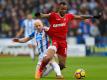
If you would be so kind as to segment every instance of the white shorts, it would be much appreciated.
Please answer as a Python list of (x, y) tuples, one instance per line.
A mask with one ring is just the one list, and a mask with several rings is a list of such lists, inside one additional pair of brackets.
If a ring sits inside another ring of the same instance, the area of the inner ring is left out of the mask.
[(47, 49), (43, 52), (45, 53), (41, 53), (38, 57), (38, 63), (36, 63), (40, 65), (43, 59), (46, 55)]
[[(46, 53), (43, 54), (45, 55), (39, 55), (38, 61), (37, 65), (41, 65), (41, 63), (43, 59), (46, 55)], [(51, 59), (52, 62), (56, 61), (57, 63), (58, 59), (58, 58), (56, 54), (55, 54), (52, 60)]]

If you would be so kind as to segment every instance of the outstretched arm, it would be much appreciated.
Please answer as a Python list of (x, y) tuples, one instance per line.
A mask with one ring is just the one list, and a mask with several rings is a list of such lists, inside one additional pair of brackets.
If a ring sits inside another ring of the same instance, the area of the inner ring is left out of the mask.
[(93, 17), (94, 16), (88, 15), (74, 15), (74, 19), (88, 19)]
[(94, 18), (98, 19), (102, 16), (102, 12), (101, 12), (97, 15), (74, 15), (74, 18), (77, 19), (87, 19)]
[(35, 16), (39, 16), (41, 18), (49, 18), (50, 14), (49, 12), (49, 14), (45, 14), (41, 13), (37, 12), (39, 13), (35, 13)]
[(20, 39), (16, 39), (18, 38), (13, 39), (13, 42), (24, 43), (30, 40), (34, 37), (35, 33), (36, 32), (32, 32), (32, 34), (31, 34), (27, 37)]
[(15, 38), (14, 40), (13, 38), (13, 42), (24, 43), (32, 39), (29, 37), (24, 37), (26, 38), (19, 39)]

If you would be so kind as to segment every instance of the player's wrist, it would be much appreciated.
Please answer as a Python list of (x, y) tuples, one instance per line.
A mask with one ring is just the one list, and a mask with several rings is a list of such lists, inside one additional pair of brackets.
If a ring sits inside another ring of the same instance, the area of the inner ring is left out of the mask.
[(19, 39), (19, 43), (23, 43), (25, 42), (21, 39)]
[(94, 17), (91, 15), (82, 15), (80, 16), (84, 19), (89, 19)]
[(13, 42), (20, 42), (19, 39), (15, 38), (14, 40), (13, 38)]

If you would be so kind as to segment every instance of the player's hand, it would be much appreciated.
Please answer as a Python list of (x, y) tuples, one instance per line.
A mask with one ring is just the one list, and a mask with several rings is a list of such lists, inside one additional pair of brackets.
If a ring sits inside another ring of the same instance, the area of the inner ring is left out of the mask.
[(43, 30), (48, 31), (49, 31), (49, 27), (43, 27)]
[(103, 13), (101, 12), (99, 13), (97, 14), (99, 15), (95, 15), (92, 17), (98, 19), (102, 17)]
[(19, 39), (16, 38), (11, 41), (15, 42), (20, 42)]

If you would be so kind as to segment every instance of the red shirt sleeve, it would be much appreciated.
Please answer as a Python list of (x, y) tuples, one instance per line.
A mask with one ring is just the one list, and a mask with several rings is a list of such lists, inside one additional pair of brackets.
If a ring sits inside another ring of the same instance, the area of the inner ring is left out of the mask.
[(74, 15), (72, 14), (68, 14), (68, 16), (69, 20), (73, 20), (74, 19)]
[(48, 18), (49, 22), (51, 22), (55, 15), (55, 12), (51, 12), (50, 15), (49, 20)]

